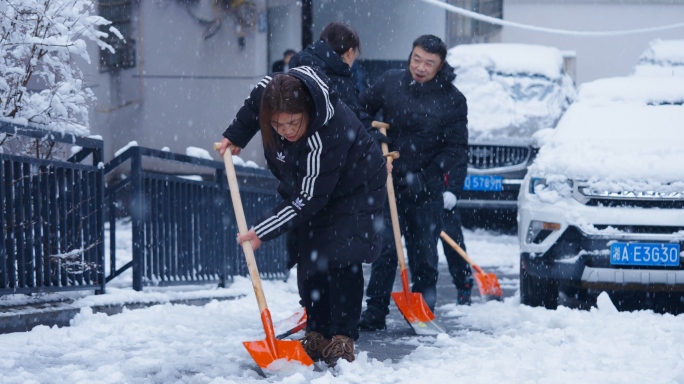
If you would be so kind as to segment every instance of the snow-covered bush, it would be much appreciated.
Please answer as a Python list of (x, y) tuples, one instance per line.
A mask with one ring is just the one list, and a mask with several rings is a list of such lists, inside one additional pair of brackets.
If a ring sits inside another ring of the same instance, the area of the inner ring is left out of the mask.
[[(86, 136), (89, 132), (87, 105), (95, 99), (92, 91), (84, 85), (82, 73), (73, 58), (79, 56), (90, 64), (90, 58), (86, 49), (86, 39), (96, 43), (102, 49), (107, 49), (113, 52), (113, 48), (102, 40), (109, 35), (100, 30), (111, 22), (97, 15), (96, 2), (88, 0), (1, 0), (0, 5), (0, 119), (21, 125), (32, 124), (49, 130)], [(110, 26), (109, 31), (122, 39), (120, 32)]]

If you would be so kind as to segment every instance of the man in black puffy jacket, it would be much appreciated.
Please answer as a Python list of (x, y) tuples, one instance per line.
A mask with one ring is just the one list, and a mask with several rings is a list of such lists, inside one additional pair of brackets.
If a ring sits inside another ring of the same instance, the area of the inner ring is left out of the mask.
[[(452, 83), (455, 76), (453, 69), (446, 61), (446, 46), (437, 36), (424, 35), (414, 40), (408, 70), (390, 70), (383, 74), (372, 87), (365, 90), (360, 98), (360, 103), (370, 117), (382, 110), (384, 122), (390, 125), (387, 138), (390, 151), (399, 151), (400, 157), (394, 162), (393, 179), (396, 190), (397, 204), (402, 234), (404, 235), (412, 284), (412, 291), (421, 293), (430, 309), (434, 309), (436, 298), (436, 285), (438, 277), (438, 262), (437, 243), (442, 227), (444, 176), (457, 165), (467, 162), (467, 107), (465, 98)], [(385, 328), (385, 318), (389, 311), (390, 295), (397, 269), (397, 255), (393, 239), (388, 209), (386, 209), (386, 229), (381, 256), (373, 263), (370, 280), (366, 292), (368, 298), (366, 311), (362, 314), (359, 329), (371, 331)], [(372, 129), (371, 134), (377, 140), (382, 138)], [(366, 127), (370, 126), (370, 121), (364, 121)]]

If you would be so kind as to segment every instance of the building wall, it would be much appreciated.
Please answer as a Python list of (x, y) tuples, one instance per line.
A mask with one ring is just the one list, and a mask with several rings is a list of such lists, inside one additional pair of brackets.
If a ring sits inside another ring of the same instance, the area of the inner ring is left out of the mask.
[[(645, 28), (678, 23), (684, 21), (684, 0), (655, 0), (647, 1), (625, 0), (576, 0), (572, 2), (565, 2), (558, 0), (505, 0), (504, 5), (504, 20), (544, 27), (581, 31), (607, 31)], [(628, 75), (639, 56), (645, 49), (650, 41), (657, 38), (666, 39), (684, 39), (684, 28), (663, 31), (611, 37), (585, 37), (560, 35), (536, 32), (509, 27), (504, 27), (502, 33), (502, 42), (539, 44), (555, 46), (562, 50), (571, 50), (576, 52), (576, 71), (578, 84), (600, 78)]]
[[(212, 142), (221, 140), (221, 133), (232, 120), (252, 88), (267, 72), (267, 31), (260, 32), (258, 25), (246, 31), (246, 43), (244, 49), (239, 49), (235, 20), (227, 17), (214, 36), (204, 39), (205, 27), (195, 20), (180, 1), (142, 1), (133, 3), (133, 34), (137, 47), (137, 64), (135, 68), (111, 72), (100, 73), (97, 68), (98, 48), (90, 47), (93, 64), (84, 69), (86, 79), (99, 99), (90, 113), (91, 132), (105, 138), (105, 157), (109, 161), (116, 150), (135, 140), (139, 145), (159, 149), (167, 145), (173, 152), (182, 153), (190, 146), (205, 148), (211, 152)], [(191, 11), (202, 19), (212, 19), (211, 0), (200, 0)], [(247, 157), (260, 158), (260, 140), (254, 140), (244, 152)], [(265, 0), (257, 0), (258, 12), (265, 12)]]
[(268, 0), (268, 24), (269, 30), (268, 34), (269, 40), (269, 69), (274, 62), (283, 58), (283, 52), (287, 49), (293, 49), (296, 51), (302, 50), (302, 27), (301, 2), (294, 0)]
[[(295, 0), (255, 0), (259, 13), (268, 11), (265, 28), (255, 27), (246, 33), (246, 45), (243, 50), (238, 47), (235, 21), (229, 17), (212, 37), (204, 39), (205, 27), (192, 17), (181, 1), (132, 1), (132, 37), (136, 42), (136, 67), (112, 72), (100, 72), (97, 65), (99, 54), (96, 46), (90, 46), (92, 65), (82, 65), (86, 81), (98, 98), (90, 113), (91, 133), (105, 138), (105, 160), (111, 159), (116, 151), (132, 141), (137, 141), (139, 145), (159, 149), (166, 146), (174, 152), (183, 153), (188, 146), (210, 149), (212, 142), (220, 140), (222, 131), (232, 120), (251, 89), (270, 69), (271, 63), (281, 57), (283, 51), (288, 48), (301, 49), (301, 3)], [(314, 0), (314, 37), (318, 36), (324, 25), (333, 20), (347, 20), (357, 28), (361, 36), (364, 59), (402, 60), (408, 57), (411, 42), (420, 34), (431, 33), (444, 38), (446, 13), (439, 8), (411, 0), (399, 0), (388, 2), (373, 0)], [(243, 158), (265, 165), (258, 135), (243, 152)], [(211, 0), (199, 0), (190, 9), (193, 14), (203, 19), (212, 19)]]
[[(113, 158), (115, 152), (134, 140), (141, 146), (156, 148), (169, 147), (172, 152), (183, 153), (188, 146), (210, 149), (213, 142), (221, 139), (221, 133), (232, 120), (253, 86), (268, 72), (273, 61), (279, 59), (286, 48), (302, 49), (301, 2), (296, 0), (255, 0), (259, 14), (269, 12), (262, 29), (257, 25), (246, 33), (246, 45), (243, 50), (238, 47), (235, 21), (229, 16), (213, 36), (203, 39), (206, 28), (191, 16), (184, 4), (197, 3), (189, 9), (196, 17), (212, 19), (211, 0), (183, 1), (165, 0), (161, 1), (132, 1), (132, 36), (136, 44), (136, 67), (112, 72), (100, 72), (98, 68), (98, 48), (93, 45), (89, 48), (93, 64), (82, 66), (86, 80), (98, 99), (90, 112), (91, 133), (104, 137), (106, 161)], [(446, 12), (440, 8), (414, 0), (379, 1), (375, 0), (313, 0), (313, 34), (316, 39), (327, 22), (335, 20), (348, 21), (360, 32), (362, 43), (362, 58), (376, 60), (407, 60), (413, 39), (422, 34), (434, 34), (445, 39)], [(243, 152), (242, 157), (265, 167), (258, 134)], [(220, 158), (210, 151), (216, 160)]]
[(433, 34), (444, 39), (446, 30), (446, 12), (440, 8), (417, 0), (395, 0), (389, 1), (367, 0), (315, 0), (313, 12), (313, 35), (316, 40), (324, 26), (331, 21), (343, 21), (348, 22), (358, 31), (361, 40), (362, 58), (369, 60), (408, 60), (413, 40), (417, 37), (424, 34)]

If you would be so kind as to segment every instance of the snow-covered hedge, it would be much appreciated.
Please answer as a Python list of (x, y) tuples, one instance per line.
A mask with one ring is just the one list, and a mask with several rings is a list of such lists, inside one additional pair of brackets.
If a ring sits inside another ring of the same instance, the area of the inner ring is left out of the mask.
[[(107, 49), (113, 52), (113, 48), (101, 40), (109, 34), (100, 31), (100, 27), (111, 24), (108, 20), (96, 15), (96, 5), (94, 1), (84, 0), (1, 0), (0, 5), (0, 119), (21, 125), (32, 124), (51, 130), (79, 135), (88, 135), (89, 129), (87, 105), (94, 100), (93, 92), (85, 86), (81, 72), (72, 58), (78, 55), (90, 63), (91, 61), (86, 49), (86, 39), (95, 42), (102, 49)], [(109, 31), (122, 38), (117, 29), (109, 27)]]

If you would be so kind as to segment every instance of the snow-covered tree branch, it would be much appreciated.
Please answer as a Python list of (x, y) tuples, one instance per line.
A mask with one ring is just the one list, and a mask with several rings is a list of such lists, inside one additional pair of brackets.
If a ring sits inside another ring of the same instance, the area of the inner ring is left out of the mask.
[[(96, 43), (102, 49), (115, 50), (102, 40), (109, 35), (100, 30), (111, 22), (95, 14), (96, 6), (92, 0), (2, 0), (0, 4), (0, 118), (18, 124), (36, 124), (51, 130), (85, 136), (89, 133), (87, 105), (95, 99), (92, 91), (84, 85), (82, 73), (72, 58), (74, 55), (82, 57), (87, 63), (91, 62), (86, 49), (86, 40)], [(115, 28), (110, 27), (108, 31), (123, 39)]]

